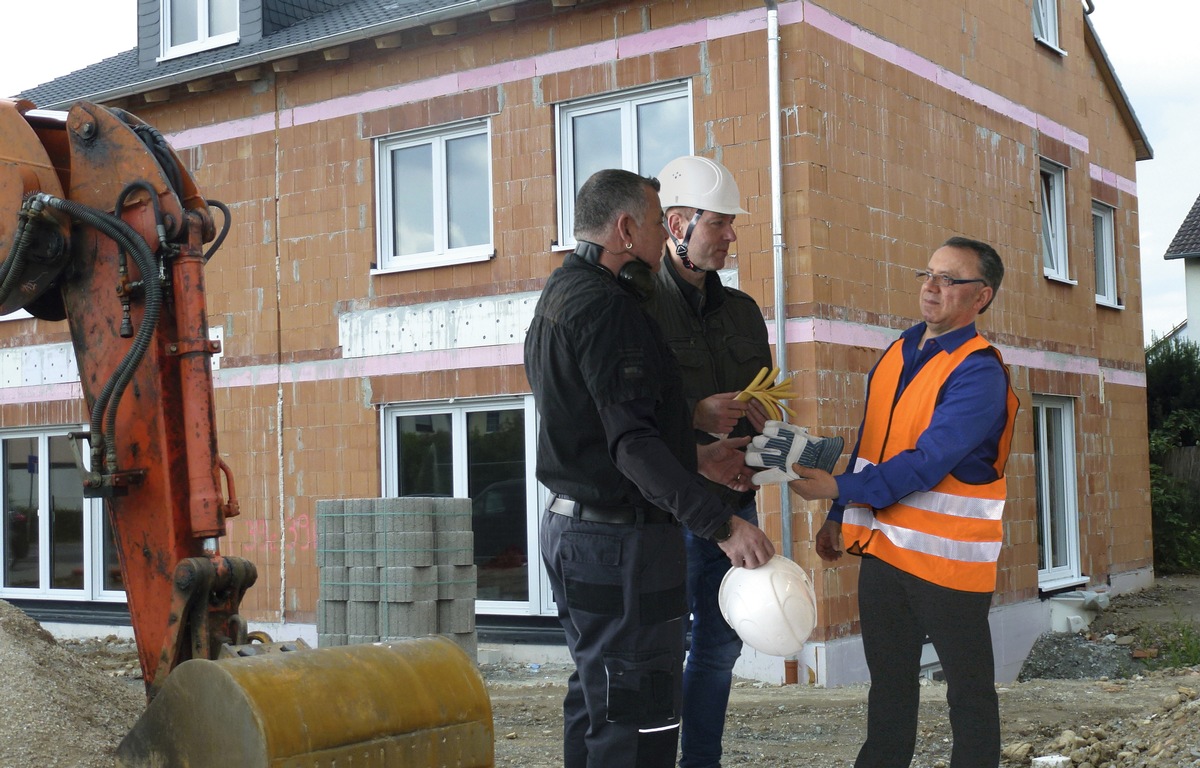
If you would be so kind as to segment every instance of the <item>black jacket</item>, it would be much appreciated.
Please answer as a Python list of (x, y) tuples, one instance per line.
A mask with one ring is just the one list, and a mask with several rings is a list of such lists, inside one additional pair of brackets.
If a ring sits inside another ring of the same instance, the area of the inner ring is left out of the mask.
[(571, 253), (547, 280), (525, 340), (525, 366), (540, 417), (537, 450), (537, 478), (549, 489), (587, 504), (604, 506), (653, 504), (672, 513), (694, 533), (708, 538), (733, 512), (706, 489), (704, 479), (696, 473), (695, 440), (677, 366), (656, 324), (645, 314), (634, 294), (620, 285), (610, 272)]

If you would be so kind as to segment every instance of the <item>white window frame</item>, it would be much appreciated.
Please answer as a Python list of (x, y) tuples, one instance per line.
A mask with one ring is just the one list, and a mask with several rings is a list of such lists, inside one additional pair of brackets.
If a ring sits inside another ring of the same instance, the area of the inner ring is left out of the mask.
[(471, 412), (502, 410), (522, 410), (524, 415), (525, 434), (524, 458), (526, 470), (527, 506), (526, 511), (526, 540), (529, 566), (527, 576), (528, 601), (476, 600), (476, 612), (492, 615), (557, 615), (538, 544), (538, 531), (540, 512), (547, 500), (547, 490), (537, 482), (535, 474), (536, 458), (537, 414), (532, 395), (519, 395), (507, 397), (440, 400), (388, 405), (381, 408), (381, 434), (382, 497), (395, 497), (399, 493), (397, 429), (396, 422), (399, 417), (429, 414), (451, 414), (454, 497), (468, 497), (466, 428), (467, 414)]
[(1043, 273), (1048, 278), (1073, 284), (1069, 272), (1066, 209), (1066, 167), (1042, 157), (1039, 170), (1039, 194), (1041, 205), (1040, 236)]
[(1039, 548), (1038, 571), (1039, 589), (1048, 591), (1082, 583), (1079, 532), (1079, 510), (1077, 488), (1077, 467), (1074, 428), (1074, 398), (1048, 395), (1033, 395), (1033, 405), (1035, 478), (1037, 489), (1036, 519)]
[(1095, 257), (1096, 283), (1096, 302), (1101, 305), (1121, 309), (1116, 281), (1117, 275), (1115, 245), (1115, 208), (1098, 201), (1092, 201), (1093, 244)]
[(1057, 0), (1032, 0), (1032, 16), (1033, 34), (1036, 41), (1049, 47), (1061, 54), (1066, 55), (1060, 46), (1058, 14), (1058, 5)]
[(638, 142), (637, 107), (644, 104), (686, 97), (688, 117), (687, 124), (686, 147), (680, 154), (694, 153), (693, 120), (694, 106), (690, 81), (680, 81), (621, 91), (617, 93), (556, 105), (556, 121), (558, 137), (557, 153), (559, 158), (558, 213), (559, 228), (557, 248), (563, 250), (575, 248), (576, 242), (574, 236), (574, 208), (576, 187), (585, 179), (577, 179), (574, 164), (574, 146), (573, 119), (578, 116), (611, 110), (618, 106), (621, 111), (621, 167), (636, 173), (655, 176), (661, 169), (641, 170), (638, 154)]
[[(490, 121), (485, 119), (457, 123), (436, 128), (384, 137), (376, 140), (376, 178), (377, 266), (371, 270), (373, 274), (406, 271), (484, 261), (495, 256), (492, 181), (492, 154)], [(455, 248), (449, 247), (449, 218), (447, 206), (446, 142), (470, 136), (484, 136), (487, 146), (487, 178), (480, 181), (487, 186), (488, 242)], [(434, 249), (422, 253), (399, 255), (395, 254), (393, 188), (392, 151), (422, 145), (431, 145), (433, 155)]]
[[(240, 0), (196, 0), (198, 40), (176, 45), (172, 43), (170, 36), (173, 0), (161, 0), (160, 11), (160, 61), (171, 59), (223, 46), (237, 43), (240, 38)], [(213, 35), (208, 34), (209, 5), (223, 2), (233, 3), (238, 27), (231, 32)]]
[[(84, 560), (83, 587), (78, 589), (57, 588), (49, 586), (52, 582), (50, 570), (51, 562), (48, 551), (52, 543), (50, 514), (47, 505), (52, 503), (52, 471), (42, 471), (39, 466), (38, 479), (39, 512), (38, 517), (38, 587), (3, 587), (3, 579), (0, 575), (0, 599), (45, 599), (78, 602), (127, 602), (124, 590), (104, 590), (103, 561), (105, 510), (101, 499), (82, 497), (83, 539), (81, 546)], [(71, 432), (87, 431), (83, 426), (0, 431), (0, 440), (19, 439), (37, 439), (39, 463), (45, 461), (50, 469), (50, 438), (64, 437)], [(7, 554), (4, 540), (9, 534), (8, 526), (4, 525), (0, 527), (0, 558)], [(4, 499), (6, 472), (0, 472), (0, 500)], [(86, 441), (80, 444), (81, 459), (87, 463), (89, 456)], [(82, 476), (79, 476), (80, 490), (82, 495)]]

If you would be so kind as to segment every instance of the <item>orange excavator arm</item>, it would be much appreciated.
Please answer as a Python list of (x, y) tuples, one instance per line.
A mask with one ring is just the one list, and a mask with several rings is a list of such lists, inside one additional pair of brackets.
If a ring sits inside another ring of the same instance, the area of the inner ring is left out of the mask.
[(215, 240), (214, 221), (190, 174), (158, 132), (128, 113), (81, 102), (66, 113), (37, 111), (29, 102), (0, 101), (0, 145), (6, 155), (0, 168), (0, 255), (8, 254), (0, 284), (0, 315), (23, 307), (36, 317), (69, 322), (84, 398), (92, 418), (85, 437), (90, 459), (82, 462), (85, 495), (104, 497), (113, 528), (144, 678), (151, 697), (172, 668), (191, 658), (214, 658), (222, 643), (244, 644), (247, 631), (237, 612), (242, 596), (255, 580), (254, 566), (245, 560), (220, 556), (218, 545), (227, 517), (238, 514), (231, 474), (218, 456), (210, 359), (219, 344), (209, 340), (204, 288), (205, 244)]
[(224, 205), (203, 199), (184, 164), (157, 131), (126, 112), (81, 102), (66, 112), (37, 111), (31, 103), (0, 100), (0, 315), (24, 308), (38, 319), (68, 320), (89, 420), (88, 430), (74, 436), (85, 495), (103, 498), (114, 534), (149, 704), (117, 752), (121, 765), (211, 767), (236, 765), (493, 766), (491, 706), (478, 669), (462, 650), (443, 637), (308, 651), (302, 642), (275, 644), (248, 630), (238, 608), (257, 575), (250, 561), (221, 555), (218, 542), (238, 509), (232, 474), (218, 455), (211, 360), (219, 345), (208, 338), (203, 269), (222, 241), (209, 210), (220, 208), (225, 232), (230, 222)]

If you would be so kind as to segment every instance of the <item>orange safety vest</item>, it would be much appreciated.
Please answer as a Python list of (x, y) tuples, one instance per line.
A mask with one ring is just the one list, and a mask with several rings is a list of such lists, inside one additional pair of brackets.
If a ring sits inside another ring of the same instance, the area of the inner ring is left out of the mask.
[[(998, 558), (1003, 538), (1002, 517), (1007, 488), (1004, 469), (1009, 453), (1019, 403), (1009, 383), (1007, 402), (1007, 420), (994, 465), (998, 478), (985, 484), (967, 484), (948, 475), (930, 490), (914, 492), (878, 511), (852, 502), (845, 509), (842, 532), (848, 553), (870, 554), (914, 576), (951, 589), (974, 592), (994, 592)], [(926, 363), (897, 399), (896, 394), (903, 368), (902, 340), (898, 340), (884, 353), (871, 379), (867, 396), (866, 411), (854, 473), (913, 448), (931, 421), (940, 391), (955, 368), (972, 353), (992, 346), (978, 334), (951, 353), (942, 351)]]

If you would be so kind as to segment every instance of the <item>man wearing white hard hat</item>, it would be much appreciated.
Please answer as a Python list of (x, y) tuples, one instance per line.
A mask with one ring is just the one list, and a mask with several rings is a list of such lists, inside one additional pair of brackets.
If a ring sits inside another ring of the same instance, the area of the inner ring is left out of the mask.
[[(699, 443), (712, 443), (715, 435), (748, 436), (761, 433), (768, 415), (757, 401), (743, 402), (736, 397), (762, 369), (773, 366), (765, 321), (758, 303), (749, 295), (723, 285), (719, 275), (737, 238), (734, 226), (735, 216), (748, 213), (740, 206), (740, 193), (731, 173), (722, 164), (701, 156), (682, 156), (668, 163), (659, 174), (660, 192), (670, 241), (657, 278), (657, 289), (643, 306), (658, 322), (680, 365), (685, 395)], [(718, 530), (710, 540), (685, 532), (688, 563), (688, 594), (692, 635), (684, 676), (680, 768), (719, 768), (722, 754), (721, 742), (734, 665), (741, 653), (742, 641), (722, 616), (717, 600), (721, 580), (733, 564), (717, 544), (730, 536), (733, 525), (758, 525), (754, 489), (739, 492), (709, 481), (709, 489), (739, 512), (729, 525)]]

